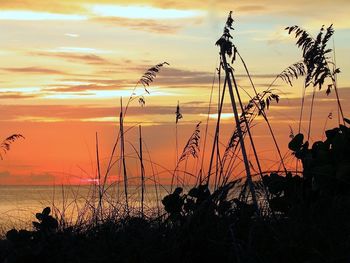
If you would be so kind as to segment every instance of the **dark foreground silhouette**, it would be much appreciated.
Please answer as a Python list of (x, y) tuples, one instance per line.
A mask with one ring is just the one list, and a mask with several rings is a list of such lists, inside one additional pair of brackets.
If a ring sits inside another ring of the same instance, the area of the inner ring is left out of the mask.
[(228, 182), (212, 193), (205, 184), (194, 187), (184, 195), (182, 188), (176, 188), (172, 194), (164, 197), (162, 201), (165, 212), (164, 216), (148, 218), (144, 215), (137, 217), (126, 216), (116, 221), (112, 219), (88, 225), (64, 227), (52, 216), (48, 207), (36, 215), (37, 222), (33, 222), (33, 231), (21, 230), (11, 230), (7, 232), (6, 238), (0, 241), (0, 258), (1, 262), (133, 262), (296, 262), (350, 262), (350, 141), (350, 129), (341, 125), (341, 127), (326, 131), (327, 140), (313, 143), (311, 149), (301, 134), (296, 135), (288, 146), (303, 163), (303, 173), (301, 177), (288, 173), (287, 175), (274, 173), (263, 176), (262, 180), (254, 182), (261, 201), (258, 210), (251, 204), (246, 185), (238, 181)]

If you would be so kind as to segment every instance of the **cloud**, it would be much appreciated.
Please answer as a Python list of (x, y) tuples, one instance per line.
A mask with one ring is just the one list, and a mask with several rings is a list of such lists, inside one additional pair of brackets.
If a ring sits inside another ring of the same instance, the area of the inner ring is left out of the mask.
[(75, 1), (75, 4), (71, 1), (51, 0), (49, 4), (46, 0), (31, 1), (33, 0), (1, 0), (1, 10), (29, 10), (41, 12), (45, 12), (65, 14), (82, 13), (88, 11), (82, 6), (83, 1), (79, 0)]
[(26, 174), (13, 174), (7, 171), (4, 171), (0, 172), (0, 182), (3, 184), (15, 184), (19, 185), (24, 184), (34, 184), (32, 185), (39, 184), (47, 184), (53, 185), (51, 184), (55, 182), (55, 176), (52, 174), (47, 172), (39, 173), (31, 173), (30, 175)]
[(97, 5), (114, 5), (121, 6), (125, 5), (144, 6), (163, 9), (174, 9), (182, 11), (193, 10), (235, 10), (241, 12), (250, 13), (258, 11), (261, 13), (274, 13), (290, 15), (293, 14), (297, 15), (316, 14), (316, 10), (329, 10), (332, 14), (336, 10), (348, 10), (350, 3), (346, 0), (324, 1), (310, 1), (306, 2), (302, 0), (289, 1), (285, 2), (278, 0), (238, 0), (233, 3), (227, 0), (205, 1), (199, 1), (195, 0), (183, 1), (166, 0), (162, 1), (156, 0), (130, 0), (126, 2), (123, 0), (77, 0), (73, 1), (63, 0), (50, 0), (50, 2), (42, 0), (35, 1), (29, 0), (1, 0), (1, 8), (4, 10), (8, 9), (13, 10), (29, 10), (46, 12), (72, 14), (72, 13), (85, 14), (93, 14), (92, 6)]
[[(1, 116), (0, 121), (10, 121), (25, 120), (30, 121), (31, 119), (36, 120), (40, 119), (44, 120), (44, 119), (68, 121), (79, 121), (84, 119), (116, 117), (116, 113), (117, 109), (114, 107), (99, 107), (88, 105), (73, 106), (67, 105), (0, 105)], [(137, 106), (131, 106), (128, 110), (128, 116), (161, 115), (174, 115), (176, 104), (172, 106), (147, 106), (143, 107)], [(207, 112), (207, 106), (204, 105), (200, 107), (196, 106), (184, 106), (181, 107), (182, 112), (188, 114), (201, 114)]]
[(79, 54), (60, 52), (31, 52), (28, 54), (36, 56), (43, 56), (57, 58), (61, 58), (66, 60), (70, 62), (75, 62), (86, 63), (96, 65), (110, 65), (114, 63), (112, 63), (106, 59), (105, 59), (100, 56), (93, 54)]
[[(199, 71), (195, 71), (184, 69), (175, 68), (169, 67), (165, 67), (167, 68), (163, 68), (157, 77), (154, 81), (154, 85), (169, 86), (173, 86), (177, 87), (182, 86), (186, 87), (191, 86), (201, 86), (205, 85), (207, 86), (211, 86), (214, 79), (214, 74), (217, 74), (217, 72)], [(251, 77), (255, 79), (274, 79), (278, 74), (251, 74)], [(238, 80), (241, 78), (247, 78), (247, 75), (243, 74), (236, 74), (235, 76)], [(216, 82), (217, 80), (217, 76), (215, 76)]]
[(243, 13), (247, 12), (251, 13), (252, 12), (262, 12), (266, 10), (266, 6), (262, 5), (258, 5), (257, 4), (253, 5), (244, 5), (240, 6), (236, 9), (234, 10), (237, 12), (243, 12)]
[(58, 70), (51, 69), (47, 68), (36, 67), (32, 66), (34, 67), (18, 67), (4, 68), (0, 68), (0, 70), (15, 73), (21, 73), (36, 74), (40, 74), (57, 75), (62, 75), (66, 74), (65, 72)]
[(142, 19), (132, 19), (117, 17), (95, 17), (90, 19), (91, 21), (103, 23), (112, 25), (120, 27), (126, 27), (130, 29), (155, 33), (164, 34), (169, 34), (178, 32), (184, 25), (184, 23), (178, 23), (170, 22), (165, 20), (159, 21), (160, 20)]
[(66, 33), (65, 36), (75, 38), (79, 37), (79, 34), (70, 33)]
[(115, 4), (111, 5), (99, 4), (89, 6), (89, 8), (95, 15), (105, 17), (114, 17), (136, 19), (163, 19), (167, 20), (178, 19), (183, 19), (195, 17), (203, 15), (203, 12), (196, 10), (190, 10), (172, 9), (171, 7), (165, 8), (159, 8), (148, 5), (121, 5)]
[[(193, 88), (206, 86), (207, 87), (212, 85), (215, 72), (201, 71), (196, 71), (171, 67), (163, 67), (154, 80), (153, 86), (156, 86), (170, 88), (186, 88), (190, 87)], [(111, 79), (85, 78), (79, 78), (77, 79), (63, 79), (63, 81), (67, 81), (89, 83), (88, 85), (82, 85), (67, 87), (60, 87), (55, 91), (67, 91), (100, 90), (124, 89), (135, 85), (135, 79), (121, 79), (117, 80)], [(133, 73), (140, 76), (152, 65), (141, 65), (129, 66), (134, 63), (130, 62), (120, 62), (119, 64), (122, 71), (126, 73)], [(277, 75), (277, 74), (251, 74), (252, 80), (265, 79), (269, 79), (273, 80)], [(118, 68), (117, 70), (107, 71), (98, 71), (97, 74), (105, 75), (110, 73), (115, 74), (116, 71), (121, 72)], [(247, 78), (246, 74), (235, 74), (238, 81), (242, 78)], [(265, 85), (269, 87), (269, 84)], [(217, 82), (217, 75), (216, 80)]]
[(58, 105), (0, 105), (0, 111), (2, 112), (0, 120), (7, 121), (22, 119), (30, 120), (30, 118), (36, 119), (40, 118), (44, 119), (45, 118), (59, 119), (68, 120), (78, 120), (82, 118), (92, 118), (110, 116), (115, 116), (116, 109), (112, 107), (104, 107), (82, 106)]
[(30, 94), (18, 92), (0, 92), (0, 99), (23, 99), (34, 98), (40, 96), (37, 94)]
[(212, 83), (214, 77), (214, 73), (207, 72), (201, 71), (194, 71), (182, 69), (172, 68), (167, 68), (169, 67), (163, 69), (155, 81), (157, 85), (197, 85), (208, 84), (208, 85)]
[[(196, 86), (211, 85), (214, 77), (214, 72), (198, 71), (168, 67), (163, 67), (154, 80), (152, 85), (171, 88), (172, 87), (177, 88), (181, 87)], [(92, 84), (67, 87), (66, 91), (87, 90), (98, 89), (106, 90), (119, 89), (124, 89), (135, 85), (136, 79), (122, 79), (114, 80), (116, 79), (80, 78), (75, 79), (63, 79), (63, 81), (73, 81), (79, 82), (90, 83)], [(142, 76), (143, 74), (152, 65), (141, 65), (129, 66), (133, 64), (130, 62), (126, 63), (122, 62), (119, 65), (121, 70), (118, 69), (110, 71), (99, 71), (96, 73), (105, 75), (110, 73), (114, 74), (117, 72), (133, 73)], [(62, 91), (64, 91), (64, 87), (62, 87)]]
[(82, 92), (89, 91), (94, 90), (92, 91), (101, 90), (113, 90), (124, 89), (126, 85), (118, 84), (108, 85), (92, 84), (88, 84), (86, 85), (74, 85), (67, 87), (59, 87), (47, 89), (45, 89), (46, 91), (55, 92)]
[(26, 182), (30, 181), (28, 182), (34, 184), (40, 183), (39, 184), (45, 183), (50, 184), (54, 183), (55, 179), (55, 176), (49, 173), (45, 172), (46, 173), (38, 174), (32, 174), (28, 177), (30, 178), (25, 178)]
[(1, 171), (0, 174), (0, 181), (2, 179), (6, 179), (12, 176), (10, 174), (8, 171)]

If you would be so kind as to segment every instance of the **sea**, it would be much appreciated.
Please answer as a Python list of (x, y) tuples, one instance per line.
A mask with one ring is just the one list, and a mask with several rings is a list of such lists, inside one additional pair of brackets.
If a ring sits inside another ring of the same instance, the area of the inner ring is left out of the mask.
[[(49, 186), (0, 186), (0, 234), (4, 234), (7, 231), (13, 228), (20, 229), (32, 229), (32, 221), (36, 221), (35, 214), (42, 211), (44, 207), (49, 207), (61, 217), (63, 212), (66, 220), (72, 223), (81, 215), (81, 211), (89, 206), (96, 206), (99, 199), (99, 189), (97, 185), (73, 186)], [(144, 189), (144, 211), (153, 211), (162, 208), (161, 199), (170, 192), (170, 187), (158, 186), (157, 189), (153, 186), (146, 185)], [(113, 207), (117, 209), (119, 203), (121, 210), (126, 202), (124, 188), (122, 185), (116, 186), (111, 185), (105, 189), (104, 199), (104, 207), (109, 208)], [(128, 200), (129, 208), (135, 211), (139, 211), (141, 207), (142, 192), (140, 186), (128, 186)]]

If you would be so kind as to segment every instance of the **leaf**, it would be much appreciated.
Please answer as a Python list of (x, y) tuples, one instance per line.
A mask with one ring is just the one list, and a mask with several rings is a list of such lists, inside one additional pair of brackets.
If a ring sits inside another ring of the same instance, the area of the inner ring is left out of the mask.
[(350, 120), (346, 118), (343, 118), (344, 122), (348, 124), (349, 126), (350, 124)]
[(138, 100), (141, 107), (144, 107), (145, 105), (145, 101), (144, 97), (140, 97)]
[[(290, 34), (294, 33), (297, 40), (296, 45), (302, 49), (303, 57), (303, 62), (305, 66), (305, 86), (307, 87), (311, 84), (321, 89), (327, 78), (334, 80), (334, 75), (340, 72), (339, 68), (333, 71), (335, 72), (331, 72), (328, 65), (332, 63), (326, 55), (332, 51), (332, 49), (327, 49), (327, 44), (334, 32), (331, 24), (326, 30), (323, 25), (317, 35), (315, 39), (306, 31), (302, 29), (297, 26), (287, 27), (288, 33)], [(293, 68), (283, 73), (285, 74), (290, 74), (286, 76), (282, 75), (281, 78), (291, 84), (290, 81), (291, 73), (293, 72)], [(330, 88), (326, 91), (329, 92)]]
[(306, 70), (304, 62), (298, 62), (291, 65), (281, 72), (277, 77), (282, 79), (284, 81), (291, 86), (293, 86), (291, 80), (293, 79), (297, 79), (300, 77), (305, 75), (306, 74)]
[(342, 73), (341, 72), (339, 68), (338, 68), (334, 70), (334, 74)]
[(179, 120), (183, 118), (183, 116), (180, 111), (180, 109), (179, 102), (178, 102), (175, 114), (176, 114), (176, 124), (177, 124)]
[(179, 187), (178, 187), (174, 190), (173, 194), (175, 195), (179, 195), (183, 192), (183, 188)]
[(44, 220), (43, 219), (43, 214), (41, 213), (36, 213), (35, 217), (40, 221)]
[(293, 139), (289, 142), (288, 147), (291, 150), (295, 152), (299, 150), (300, 150), (301, 146), (303, 145), (304, 135), (299, 133), (300, 134), (295, 135)]
[(139, 81), (144, 87), (145, 91), (149, 94), (149, 91), (145, 88), (147, 87), (153, 82), (157, 75), (157, 74), (164, 65), (169, 65), (169, 63), (167, 62), (162, 62), (164, 63), (160, 63), (148, 69), (143, 75), (140, 79)]
[(232, 39), (233, 38), (231, 34), (230, 35), (230, 30), (234, 30), (233, 26), (232, 25), (234, 21), (232, 18), (232, 11), (230, 11), (224, 29), (222, 36), (216, 41), (215, 45), (219, 46), (222, 54), (226, 54), (230, 57), (232, 56), (233, 52), (232, 50), (234, 46), (233, 45), (230, 39)]
[(200, 126), (201, 122), (199, 122), (196, 126), (195, 130), (187, 142), (179, 159), (178, 162), (179, 163), (184, 160), (190, 155), (194, 158), (198, 158), (199, 147), (200, 143)]
[[(4, 154), (5, 154), (10, 150), (11, 144), (19, 139), (25, 139), (25, 137), (23, 135), (19, 134), (14, 134), (8, 137), (1, 143), (0, 147)], [(1, 161), (3, 158), (3, 157), (1, 153), (0, 154)]]
[(42, 214), (48, 216), (49, 215), (51, 211), (50, 207), (47, 207), (43, 209)]

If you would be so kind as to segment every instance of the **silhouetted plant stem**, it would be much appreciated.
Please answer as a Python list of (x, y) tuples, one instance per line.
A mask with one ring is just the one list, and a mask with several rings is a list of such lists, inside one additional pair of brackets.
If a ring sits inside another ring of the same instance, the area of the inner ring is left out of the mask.
[(120, 118), (120, 129), (121, 147), (121, 154), (123, 170), (124, 180), (124, 184), (125, 200), (126, 210), (127, 214), (129, 214), (128, 195), (128, 181), (126, 168), (125, 153), (125, 148), (124, 133), (123, 120), (124, 116), (123, 114), (122, 97), (120, 100), (121, 105)]
[[(174, 183), (174, 179), (178, 169), (180, 163), (188, 158), (188, 156), (191, 156), (195, 158), (198, 158), (199, 147), (200, 141), (200, 129), (199, 129), (201, 122), (199, 122), (196, 126), (195, 130), (194, 131), (188, 140), (183, 150), (181, 155), (178, 160), (175, 168), (172, 174), (170, 190), (170, 192), (172, 192)], [(177, 181), (179, 182), (180, 179), (177, 175)]]
[(226, 90), (227, 81), (227, 77), (226, 75), (225, 79), (222, 92), (221, 100), (218, 106), (219, 106), (215, 132), (214, 136), (213, 145), (211, 153), (208, 171), (207, 181), (207, 185), (211, 184), (210, 183), (211, 172), (212, 168), (215, 151), (217, 143), (217, 139), (219, 134), (219, 130), (221, 117), (224, 99), (224, 95)]
[[(245, 115), (243, 116), (244, 120), (248, 134), (248, 135), (253, 151), (256, 161), (259, 171), (262, 178), (262, 171), (260, 163), (256, 149), (252, 135), (250, 129), (250, 127)], [(242, 103), (236, 81), (232, 71), (231, 69), (231, 75), (235, 88), (237, 96), (242, 112), (243, 115), (244, 113), (244, 107)], [(248, 70), (244, 62), (243, 63), (245, 68), (256, 96), (258, 96), (258, 94), (248, 72)], [(241, 60), (243, 61), (242, 57)]]
[[(343, 125), (345, 125), (344, 116), (342, 108), (340, 101), (339, 95), (338, 92), (337, 84), (335, 80), (333, 80), (333, 84), (336, 95), (338, 107), (338, 111), (340, 111), (341, 118), (343, 123)], [(339, 120), (339, 117), (338, 118)]]
[(254, 186), (252, 180), (251, 176), (249, 163), (242, 132), (241, 127), (238, 116), (238, 112), (236, 104), (230, 77), (230, 73), (232, 69), (228, 67), (225, 52), (222, 46), (221, 47), (220, 53), (222, 58), (223, 68), (224, 68), (228, 86), (231, 102), (237, 129), (243, 158), (246, 172), (247, 180), (250, 190), (252, 197), (253, 204), (258, 215), (260, 214), (258, 205)]
[[(340, 123), (340, 111), (342, 111), (341, 105), (340, 103), (339, 96), (337, 88), (337, 85), (335, 85), (335, 91), (337, 99), (338, 107), (338, 112), (337, 110), (338, 116), (338, 123)], [(334, 71), (337, 67), (336, 55), (335, 40), (333, 35), (333, 61)], [(334, 82), (337, 83), (337, 74), (335, 74), (334, 78)], [(343, 120), (343, 125), (344, 123), (344, 118)], [(345, 117), (343, 116), (342, 116), (343, 118)]]
[[(146, 86), (148, 87), (153, 81), (156, 77), (161, 67), (165, 65), (169, 65), (169, 63), (165, 62), (158, 64), (148, 69), (143, 75), (137, 82), (133, 88), (124, 110), (122, 108), (123, 114), (123, 119), (125, 118), (129, 105), (134, 99), (138, 98), (143, 98), (142, 95), (136, 96), (135, 97), (135, 92), (139, 84), (142, 84), (146, 93), (149, 94), (149, 92), (146, 88)], [(120, 136), (120, 128), (118, 133), (117, 138), (113, 146), (112, 151), (110, 155), (109, 160), (104, 178), (103, 187), (104, 189), (106, 184), (109, 173), (113, 165), (112, 164), (115, 151), (117, 147)], [(144, 103), (144, 100), (142, 99), (141, 102)], [(118, 191), (119, 193), (119, 189), (118, 187)]]
[[(219, 128), (217, 132), (216, 141), (216, 160), (215, 171), (214, 190), (218, 189), (217, 188), (218, 181), (219, 163), (221, 168), (220, 146), (219, 141), (221, 140), (219, 139), (220, 133), (220, 125)], [(219, 72), (219, 82), (218, 102), (218, 113), (221, 107), (222, 109), (223, 101), (221, 103), (221, 86), (220, 79), (221, 81), (220, 74), (220, 69)]]
[(300, 111), (299, 118), (298, 133), (302, 132), (301, 131), (301, 126), (303, 115), (304, 106), (305, 102), (305, 96), (306, 90), (305, 83), (304, 81), (302, 96), (301, 102), (301, 106)]
[(186, 174), (188, 162), (188, 158), (186, 158), (185, 163), (185, 165), (183, 173), (182, 186), (185, 187), (186, 185)]
[[(270, 133), (273, 139), (274, 144), (279, 155), (280, 160), (286, 174), (287, 174), (287, 170), (283, 160), (279, 145), (275, 137), (274, 132), (266, 114), (265, 109), (260, 109), (259, 105), (255, 103), (255, 105), (259, 108), (264, 119), (268, 127)], [(247, 66), (245, 62), (240, 54), (236, 48), (237, 55), (239, 56), (242, 63), (252, 86), (256, 97), (258, 94), (254, 84), (251, 77)], [(260, 173), (262, 173), (261, 165), (260, 164), (255, 145), (254, 144), (253, 140), (251, 140), (254, 153), (258, 167)], [(250, 135), (250, 130), (248, 126), (248, 132)], [(273, 83), (278, 79), (276, 77)], [(270, 85), (269, 89), (272, 85)], [(248, 136), (251, 137), (251, 135)]]
[(139, 125), (139, 151), (140, 165), (141, 183), (141, 216), (144, 217), (144, 200), (145, 182), (145, 172), (143, 162), (142, 142), (142, 136), (141, 125)]
[(157, 181), (156, 176), (156, 175), (154, 167), (154, 163), (153, 162), (149, 151), (146, 142), (144, 145), (146, 149), (151, 167), (153, 179), (153, 181), (155, 189), (156, 197), (157, 206), (158, 218), (160, 215), (159, 198), (157, 182), (159, 182), (159, 177)]
[[(214, 76), (213, 78), (209, 101), (208, 110), (206, 124), (205, 132), (204, 137), (203, 149), (202, 154), (200, 172), (199, 170), (199, 175), (196, 180), (196, 185), (202, 183), (202, 179), (203, 167), (205, 157), (206, 145), (207, 137), (209, 122), (211, 108), (213, 92), (214, 88), (216, 72), (218, 70), (218, 74), (220, 77), (220, 67), (221, 69), (220, 65), (218, 69), (216, 69), (215, 70)], [(220, 82), (220, 78), (219, 76), (219, 80)]]
[[(176, 147), (175, 145), (176, 149), (176, 153), (175, 162), (176, 160), (175, 164), (176, 166), (175, 170), (175, 173), (177, 173), (176, 169), (177, 169), (178, 156), (178, 125), (176, 121), (175, 128), (175, 134), (176, 140), (175, 138)], [(171, 187), (172, 189), (172, 186)]]
[(310, 110), (309, 120), (308, 129), (307, 141), (311, 140), (310, 139), (311, 131), (312, 123), (313, 109), (315, 97), (316, 89), (316, 88), (314, 85), (313, 91), (311, 103)]
[(175, 175), (176, 177), (176, 181), (178, 185), (178, 179), (179, 179), (176, 173), (177, 173), (178, 163), (178, 157), (179, 159), (178, 152), (178, 122), (182, 117), (182, 113), (181, 115), (179, 102), (178, 100), (175, 114), (176, 119), (175, 126), (175, 149), (176, 147), (175, 152), (176, 156), (175, 157), (175, 166), (174, 175), (171, 182), (171, 191), (173, 187), (173, 179)]
[(99, 199), (98, 212), (97, 214), (101, 213), (100, 214), (100, 218), (102, 221), (102, 200), (103, 196), (101, 186), (101, 175), (100, 166), (99, 151), (98, 140), (98, 136), (97, 131), (95, 136), (96, 144), (96, 153), (97, 169), (98, 183), (97, 181), (98, 187)]
[[(231, 75), (232, 79), (236, 92), (239, 103), (242, 111), (244, 115), (243, 116), (247, 133), (248, 133), (248, 137), (250, 141), (251, 145), (258, 168), (261, 180), (263, 179), (263, 175), (259, 159), (255, 145), (250, 129), (250, 126), (244, 113), (244, 107), (241, 99), (236, 81), (232, 71), (231, 69)], [(268, 192), (265, 186), (263, 184), (263, 188), (265, 196), (268, 202), (270, 201), (269, 199)], [(282, 156), (280, 159), (283, 166), (286, 174), (287, 174), (287, 172)], [(250, 80), (252, 85), (254, 86), (254, 85), (251, 79)], [(255, 89), (254, 87), (254, 89), (257, 97), (257, 95), (258, 95)], [(269, 122), (266, 118), (266, 121), (269, 125)], [(273, 138), (274, 136), (273, 131), (272, 134)], [(276, 146), (277, 145), (277, 141), (275, 141)], [(279, 150), (279, 147), (276, 148)], [(263, 113), (264, 114), (265, 117), (267, 116)]]

